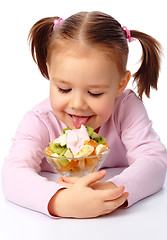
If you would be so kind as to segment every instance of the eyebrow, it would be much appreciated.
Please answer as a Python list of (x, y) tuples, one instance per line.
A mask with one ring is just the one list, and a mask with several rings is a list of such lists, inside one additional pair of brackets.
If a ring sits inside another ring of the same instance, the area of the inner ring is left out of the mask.
[(53, 77), (51, 80), (55, 81), (59, 83), (67, 84), (71, 84), (69, 82), (62, 79)]
[(91, 84), (93, 85), (89, 85), (88, 87), (93, 88), (107, 88), (111, 85), (107, 84), (103, 84), (99, 85), (95, 84), (96, 85)]
[[(95, 84), (91, 84), (87, 86), (89, 87), (87, 88), (108, 88), (111, 86), (108, 84), (100, 84), (102, 85)], [(53, 77), (52, 80), (54, 81), (58, 81), (60, 83), (67, 84), (71, 84), (69, 82), (59, 78)]]

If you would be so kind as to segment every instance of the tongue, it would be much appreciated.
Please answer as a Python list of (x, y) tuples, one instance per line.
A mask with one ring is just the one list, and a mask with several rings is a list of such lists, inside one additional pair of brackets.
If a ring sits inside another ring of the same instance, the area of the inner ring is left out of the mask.
[(78, 116), (72, 115), (72, 120), (75, 127), (76, 128), (80, 128), (82, 124), (84, 125), (87, 121), (89, 117), (87, 116)]

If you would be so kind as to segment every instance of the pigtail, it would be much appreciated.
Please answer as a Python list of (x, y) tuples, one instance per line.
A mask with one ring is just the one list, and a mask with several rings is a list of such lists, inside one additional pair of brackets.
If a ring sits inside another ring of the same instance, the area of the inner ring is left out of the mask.
[(151, 87), (157, 90), (157, 84), (159, 75), (160, 67), (161, 48), (160, 44), (157, 40), (150, 36), (144, 33), (138, 31), (132, 30), (130, 32), (132, 37), (138, 39), (142, 47), (143, 52), (142, 53), (141, 61), (141, 65), (139, 69), (133, 76), (135, 81), (137, 82), (138, 92), (139, 97), (142, 99), (142, 96), (144, 92), (148, 98), (149, 96), (150, 98), (150, 89)]
[(45, 78), (49, 79), (46, 63), (47, 57), (47, 49), (49, 41), (50, 36), (52, 35), (54, 22), (55, 19), (60, 19), (57, 17), (52, 17), (48, 18), (44, 18), (35, 23), (33, 27), (31, 29), (29, 33), (28, 38), (31, 50), (31, 52), (33, 59), (38, 66), (41, 73)]

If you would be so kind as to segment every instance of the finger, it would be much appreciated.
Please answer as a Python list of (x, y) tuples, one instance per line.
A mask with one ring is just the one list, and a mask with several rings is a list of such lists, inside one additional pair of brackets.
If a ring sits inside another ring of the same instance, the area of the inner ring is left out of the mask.
[(101, 199), (104, 201), (109, 201), (114, 200), (120, 197), (124, 192), (125, 188), (124, 186), (120, 186), (120, 187), (113, 189), (99, 190), (99, 194), (101, 195)]
[(87, 186), (103, 178), (104, 178), (105, 174), (106, 176), (106, 172), (107, 171), (103, 170), (101, 171), (90, 173), (87, 175), (81, 178), (80, 179), (78, 182), (78, 183), (84, 185), (82, 186)]
[(104, 202), (105, 210), (103, 211), (107, 211), (111, 212), (113, 211), (124, 204), (127, 199), (129, 195), (129, 193), (127, 192), (125, 192), (121, 195), (122, 196), (114, 200), (110, 201), (108, 201)]
[(62, 177), (64, 182), (73, 184), (77, 182), (79, 179), (79, 177), (69, 177), (65, 175)]
[(92, 189), (97, 190), (104, 190), (111, 189), (109, 190), (117, 188), (117, 186), (111, 182), (107, 182), (97, 181), (97, 182), (90, 185)]
[(63, 182), (63, 177), (59, 177), (59, 180), (58, 178), (57, 183), (62, 182)]

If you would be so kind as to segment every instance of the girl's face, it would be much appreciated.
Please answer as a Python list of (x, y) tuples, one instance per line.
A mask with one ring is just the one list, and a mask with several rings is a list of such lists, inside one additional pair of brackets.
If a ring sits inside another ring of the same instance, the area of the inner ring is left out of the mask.
[(55, 116), (70, 128), (80, 128), (81, 124), (97, 129), (110, 118), (116, 97), (123, 91), (126, 86), (130, 76), (130, 72), (126, 72), (123, 77), (120, 76), (115, 62), (108, 59), (102, 52), (95, 50), (87, 50), (81, 52), (79, 48), (73, 49), (56, 54), (56, 52), (52, 53), (48, 66), (48, 70), (50, 81), (50, 99), (52, 108)]

